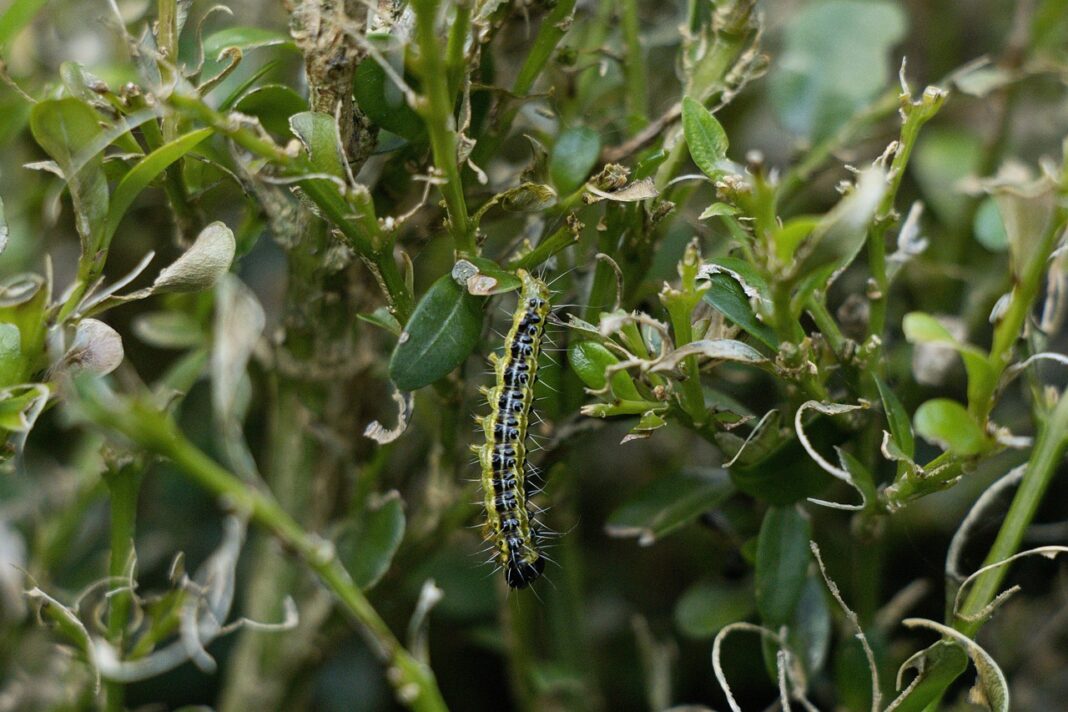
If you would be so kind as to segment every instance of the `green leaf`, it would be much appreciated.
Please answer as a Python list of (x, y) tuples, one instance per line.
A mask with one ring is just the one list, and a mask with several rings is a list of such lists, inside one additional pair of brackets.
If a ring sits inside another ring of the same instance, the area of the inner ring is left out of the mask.
[(19, 333), (18, 345), (19, 353), (17, 359), (9, 350), (13, 337), (9, 334), (6, 340), (8, 349), (0, 377), (0, 387), (27, 382), (34, 372), (46, 366), (45, 342), (48, 323), (46, 316), (50, 294), (49, 286), (45, 278), (35, 274), (17, 274), (0, 281), (0, 323), (15, 327)]
[(39, 10), (45, 4), (46, 0), (13, 0), (0, 16), (0, 47), (5, 47), (24, 28), (32, 21)]
[(360, 63), (355, 73), (353, 86), (356, 102), (360, 110), (376, 125), (411, 142), (424, 142), (426, 137), (425, 124), (417, 113), (408, 104), (401, 90), (388, 78), (380, 65), (369, 58)]
[(785, 46), (769, 78), (771, 102), (784, 126), (792, 132), (815, 141), (829, 136), (870, 101), (890, 82), (895, 65), (891, 64), (890, 49), (903, 38), (906, 27), (904, 12), (894, 3), (885, 1), (829, 0), (806, 5), (784, 26)]
[[(603, 345), (594, 340), (571, 342), (568, 349), (568, 361), (572, 369), (576, 373), (586, 386), (594, 390), (602, 390), (607, 382), (605, 371), (610, 366), (619, 363), (619, 359)], [(641, 400), (642, 398), (627, 371), (617, 371), (611, 378), (612, 393), (617, 399), (632, 400)]]
[(960, 342), (940, 323), (931, 315), (921, 312), (911, 312), (904, 317), (902, 327), (907, 340), (911, 343), (934, 343), (945, 344), (958, 352), (963, 360), (968, 376), (968, 390), (969, 398), (978, 398), (985, 394), (993, 393), (994, 387), (993, 383), (997, 376), (986, 354), (972, 345)]
[(308, 111), (293, 115), (289, 121), (290, 129), (302, 142), (315, 169), (319, 172), (344, 179), (346, 175), (345, 154), (340, 142), (339, 130), (334, 117), (325, 113)]
[(299, 94), (287, 86), (279, 84), (266, 84), (250, 91), (237, 100), (234, 108), (241, 113), (256, 117), (267, 130), (277, 135), (287, 135), (290, 129), (290, 119), (293, 115), (307, 110), (308, 106), (307, 101)]
[[(773, 350), (778, 349), (778, 339), (771, 327), (759, 320), (753, 309), (746, 288), (753, 296), (763, 299), (767, 288), (766, 284), (746, 261), (734, 258), (720, 258), (709, 262), (726, 270), (709, 274), (710, 289), (703, 295), (703, 300), (710, 304), (736, 325)], [(744, 286), (739, 278), (745, 281)]]
[(726, 134), (717, 119), (699, 102), (688, 96), (682, 101), (682, 122), (684, 134), (691, 157), (698, 168), (710, 178), (716, 179), (724, 173), (717, 165), (725, 158), (729, 144)]
[(205, 57), (208, 61), (214, 61), (224, 49), (235, 47), (245, 52), (262, 47), (277, 46), (283, 46), (295, 49), (296, 45), (286, 33), (255, 27), (239, 27), (227, 28), (214, 33), (207, 37), (204, 41), (203, 46)]
[(821, 218), (812, 231), (797, 248), (791, 271), (797, 280), (819, 270), (827, 270), (829, 274), (850, 264), (866, 242), (868, 229), (887, 187), (885, 171), (876, 166), (865, 170), (858, 176), (855, 187)]
[(982, 428), (960, 403), (947, 399), (933, 399), (922, 404), (915, 413), (914, 422), (916, 432), (927, 440), (958, 456), (969, 456), (978, 454), (988, 449), (990, 444)]
[(891, 435), (901, 452), (911, 459), (914, 455), (915, 448), (914, 439), (911, 423), (907, 413), (897, 396), (881, 378), (874, 376), (888, 423)]
[(640, 545), (647, 546), (693, 521), (704, 512), (720, 505), (735, 491), (723, 470), (706, 468), (698, 470), (682, 470), (657, 479), (641, 490), (611, 515), (606, 524), (606, 532), (613, 537), (637, 537)]
[(911, 343), (944, 343), (957, 347), (959, 343), (949, 330), (931, 315), (921, 312), (912, 312), (905, 315), (902, 322), (902, 328), (907, 340)]
[(363, 321), (374, 325), (385, 330), (399, 338), (402, 331), (402, 327), (395, 317), (385, 306), (376, 308), (371, 314), (357, 314), (357, 318)]
[(22, 355), (21, 344), (21, 333), (17, 325), (9, 323), (0, 323), (0, 388), (16, 384), (24, 380), (22, 375), (27, 369)]
[(365, 590), (374, 586), (388, 570), (393, 558), (403, 539), (406, 526), (406, 518), (399, 492), (391, 491), (382, 497), (369, 500), (366, 507), (353, 517), (338, 540), (338, 555), (358, 587)]
[(908, 684), (909, 692), (900, 698), (900, 703), (894, 708), (896, 712), (922, 712), (928, 709), (930, 704), (944, 695), (946, 688), (966, 670), (969, 659), (963, 648), (945, 639), (930, 646), (904, 663), (898, 673), (899, 681), (899, 688), (906, 687), (902, 679), (902, 672), (911, 667), (915, 667), (920, 681), (914, 685)]
[(101, 154), (105, 147), (100, 140), (102, 135), (97, 114), (87, 103), (74, 98), (39, 101), (31, 110), (30, 127), (36, 141), (63, 171), (72, 197), (78, 230), (82, 239), (83, 259), (91, 258), (105, 244), (102, 239), (108, 212), (108, 187), (102, 164)]
[(213, 128), (203, 128), (185, 134), (160, 147), (146, 156), (127, 172), (115, 189), (108, 212), (104, 241), (110, 242), (126, 212), (138, 194), (171, 165), (182, 157), (213, 133)]
[(434, 283), (420, 301), (400, 337), (389, 364), (389, 376), (400, 390), (411, 391), (428, 385), (445, 376), (464, 361), (477, 344), (482, 324), (481, 299), (471, 295), (457, 284), (450, 275), (446, 274)]
[(800, 659), (810, 679), (821, 670), (826, 660), (830, 645), (832, 629), (831, 614), (824, 591), (824, 585), (818, 576), (813, 575), (807, 578), (791, 622), (788, 627), (787, 641)]
[(787, 264), (792, 260), (797, 249), (815, 229), (820, 221), (820, 216), (804, 215), (789, 219), (773, 233), (773, 240), (776, 250), (776, 255), (782, 263)]
[(677, 601), (674, 616), (676, 626), (683, 635), (696, 639), (711, 639), (725, 626), (748, 618), (754, 611), (754, 600), (749, 585), (723, 582), (715, 583), (699, 583), (687, 589)]
[(756, 564), (756, 596), (757, 608), (765, 624), (775, 629), (791, 620), (805, 584), (810, 555), (809, 542), (811, 535), (810, 523), (795, 506), (769, 508), (765, 515), (759, 535)]
[(553, 148), (549, 164), (549, 171), (552, 182), (561, 196), (568, 196), (583, 185), (597, 161), (601, 150), (601, 142), (599, 134), (592, 129), (585, 127), (575, 127), (563, 131), (559, 136)]

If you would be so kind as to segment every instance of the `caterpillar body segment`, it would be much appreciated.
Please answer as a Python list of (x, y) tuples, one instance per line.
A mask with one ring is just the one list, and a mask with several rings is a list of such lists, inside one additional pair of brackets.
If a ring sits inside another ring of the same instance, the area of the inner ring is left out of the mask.
[(527, 587), (542, 574), (545, 562), (538, 550), (539, 528), (528, 501), (527, 482), (526, 441), (533, 400), (533, 385), (537, 377), (538, 361), (545, 324), (550, 310), (548, 288), (539, 280), (523, 270), (518, 270), (521, 286), (520, 295), (510, 328), (505, 339), (503, 354), (490, 359), (495, 375), (495, 386), (484, 391), (491, 412), (480, 419), (486, 441), (478, 450), (486, 516), (485, 535), (494, 545), (496, 559), (504, 571), (507, 584), (514, 589)]

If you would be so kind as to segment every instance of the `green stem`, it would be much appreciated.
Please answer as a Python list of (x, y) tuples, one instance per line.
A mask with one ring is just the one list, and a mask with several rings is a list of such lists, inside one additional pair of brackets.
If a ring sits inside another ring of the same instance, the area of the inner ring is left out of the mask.
[(521, 268), (529, 270), (540, 265), (557, 253), (576, 243), (578, 239), (578, 234), (572, 230), (571, 225), (565, 225), (560, 228), (539, 242), (531, 251), (508, 263), (508, 268), (513, 270)]
[[(1019, 487), (995, 540), (982, 565), (987, 566), (1003, 561), (1016, 553), (1054, 474), (1068, 444), (1068, 396), (1063, 395), (1051, 415), (1041, 426), (1035, 446)], [(960, 612), (965, 616), (975, 616), (993, 600), (1007, 572), (1007, 567), (1002, 566), (991, 570), (978, 577), (965, 600)], [(955, 628), (972, 637), (978, 630), (984, 621), (966, 621), (962, 619), (955, 623)]]
[(1046, 231), (1040, 238), (1037, 245), (1026, 252), (1026, 261), (1020, 273), (1013, 275), (1015, 280), (1008, 306), (994, 330), (989, 360), (994, 372), (988, 388), (976, 391), (974, 399), (969, 403), (969, 408), (977, 417), (978, 422), (985, 423), (994, 405), (994, 391), (1002, 374), (1012, 360), (1016, 341), (1020, 338), (1025, 323), (1042, 286), (1047, 263), (1068, 218), (1068, 210), (1061, 209), (1057, 211)]
[(419, 108), (426, 124), (436, 167), (444, 176), (445, 181), (440, 188), (446, 204), (455, 250), (460, 255), (477, 256), (477, 246), (469, 220), (457, 157), (457, 139), (453, 97), (449, 89), (448, 71), (442, 56), (442, 48), (438, 39), (437, 18), (440, 5), (439, 0), (417, 0), (413, 5), (416, 15), (416, 36), (420, 51), (419, 70), (425, 94), (421, 99)]
[[(104, 475), (110, 494), (110, 535), (109, 578), (115, 583), (129, 575), (129, 566), (134, 554), (134, 541), (138, 498), (143, 472), (138, 464), (111, 470)], [(110, 598), (107, 619), (107, 639), (121, 654), (125, 647), (125, 632), (129, 616), (131, 597), (128, 592), (119, 592)], [(109, 712), (120, 712), (123, 708), (125, 687), (123, 683), (108, 680), (105, 686), (105, 709)]]
[(401, 701), (416, 712), (441, 712), (447, 709), (430, 668), (413, 657), (400, 643), (337, 558), (330, 542), (304, 530), (281, 506), (269, 492), (252, 487), (225, 469), (192, 444), (169, 418), (151, 408), (134, 403), (121, 402), (105, 404), (105, 397), (88, 384), (80, 389), (87, 412), (96, 423), (121, 433), (144, 449), (171, 460), (178, 469), (203, 488), (212, 492), (234, 509), (248, 514), (253, 521), (267, 529), (310, 568), (336, 597), (373, 644), (373, 649), (389, 667), (388, 678)]
[(456, 96), (462, 83), (462, 77), (465, 70), (465, 46), (470, 31), (471, 11), (470, 0), (458, 0), (455, 4), (455, 14), (450, 28), (446, 53), (446, 64), (448, 75), (448, 90), (450, 96)]
[(812, 317), (820, 331), (837, 356), (842, 354), (846, 340), (837, 323), (828, 310), (822, 296), (811, 292), (805, 303), (806, 309)]
[[(900, 96), (905, 116), (900, 135), (899, 144), (889, 169), (888, 187), (876, 212), (876, 219), (868, 235), (868, 249), (869, 265), (877, 292), (870, 303), (869, 335), (882, 337), (885, 327), (888, 294), (890, 286), (887, 274), (886, 251), (886, 233), (890, 226), (898, 222), (898, 217), (894, 212), (894, 203), (920, 130), (939, 110), (945, 99), (945, 94), (938, 92), (925, 92), (921, 100), (914, 104), (907, 92)], [(873, 364), (882, 364), (878, 358), (873, 358)]]
[[(715, 28), (715, 33), (707, 53), (697, 61), (686, 83), (684, 94), (707, 105), (715, 94), (724, 89), (726, 78), (745, 49), (750, 46), (755, 36), (751, 16), (754, 3), (747, 0), (740, 0), (726, 9), (723, 23)], [(655, 176), (654, 183), (661, 192), (677, 174), (689, 154), (681, 126), (676, 126), (664, 132), (665, 138), (662, 145), (669, 149), (669, 155), (659, 167)], [(691, 6), (689, 16), (691, 22), (698, 22), (701, 15), (699, 8)]]

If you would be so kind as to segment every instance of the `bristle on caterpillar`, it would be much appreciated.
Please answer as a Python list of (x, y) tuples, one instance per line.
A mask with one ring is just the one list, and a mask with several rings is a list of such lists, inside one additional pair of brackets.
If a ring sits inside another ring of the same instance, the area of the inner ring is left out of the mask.
[(522, 269), (517, 271), (522, 286), (511, 327), (505, 337), (503, 355), (491, 359), (495, 375), (495, 386), (484, 391), (491, 412), (481, 419), (486, 442), (478, 449), (486, 515), (485, 534), (495, 550), (495, 557), (504, 571), (507, 584), (514, 589), (524, 588), (537, 579), (544, 570), (545, 560), (538, 550), (539, 528), (528, 502), (526, 443), (542, 337), (550, 309), (548, 287), (542, 282)]

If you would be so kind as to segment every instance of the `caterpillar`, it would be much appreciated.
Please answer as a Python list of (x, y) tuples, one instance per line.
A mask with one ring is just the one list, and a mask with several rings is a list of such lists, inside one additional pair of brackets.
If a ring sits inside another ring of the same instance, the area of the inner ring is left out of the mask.
[(472, 447), (479, 456), (486, 520), (483, 533), (492, 546), (495, 558), (504, 572), (507, 584), (515, 590), (528, 586), (542, 574), (546, 562), (538, 549), (540, 529), (530, 509), (525, 444), (533, 399), (533, 385), (536, 379), (542, 336), (550, 309), (548, 287), (541, 281), (521, 268), (516, 272), (521, 282), (520, 295), (505, 341), (503, 355), (491, 354), (490, 360), (495, 372), (495, 386), (481, 389), (490, 407), (490, 413), (480, 419), (485, 438), (484, 444)]

